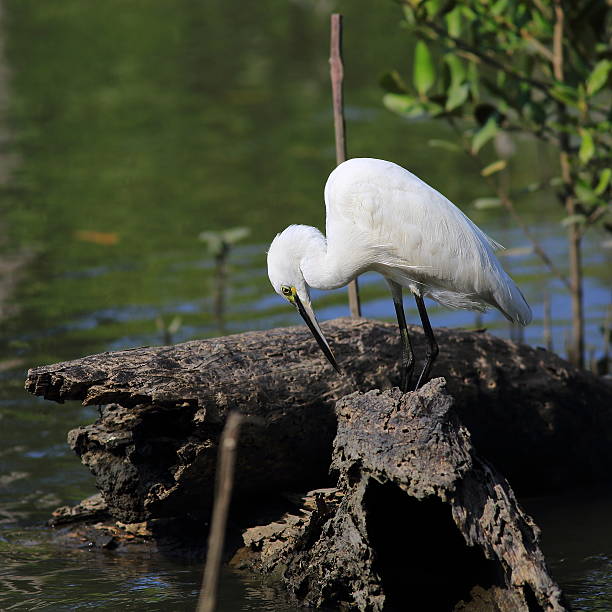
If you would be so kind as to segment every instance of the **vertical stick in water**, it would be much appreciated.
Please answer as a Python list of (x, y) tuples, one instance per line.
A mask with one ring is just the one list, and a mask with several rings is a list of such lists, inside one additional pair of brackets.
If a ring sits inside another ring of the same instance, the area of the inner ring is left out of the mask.
[(226, 290), (228, 271), (228, 267), (227, 262), (230, 250), (230, 244), (223, 239), (219, 252), (215, 254), (215, 280), (213, 304), (213, 308), (218, 330), (220, 335), (225, 335), (226, 331), (225, 324), (225, 306)]
[(232, 411), (228, 416), (220, 441), (216, 477), (216, 484), (215, 497), (208, 543), (208, 548), (201, 590), (197, 608), (197, 612), (213, 612), (216, 604), (218, 581), (221, 564), (227, 518), (233, 485), (234, 469), (239, 430), (242, 418), (239, 412)]
[(612, 329), (611, 331), (612, 315), (612, 303), (608, 303), (606, 310), (606, 316), (604, 321), (603, 330), (602, 365), (602, 371), (597, 373), (602, 375), (606, 375), (610, 373), (609, 360), (610, 362), (610, 344)]
[[(342, 49), (342, 14), (331, 14), (330, 74), (331, 78), (336, 152), (337, 166), (347, 160), (343, 100), (343, 72)], [(357, 317), (361, 315), (357, 278), (348, 285), (349, 301), (351, 316)]]
[(544, 345), (549, 351), (553, 351), (552, 327), (551, 316), (551, 303), (549, 291), (545, 290), (543, 297), (543, 339)]

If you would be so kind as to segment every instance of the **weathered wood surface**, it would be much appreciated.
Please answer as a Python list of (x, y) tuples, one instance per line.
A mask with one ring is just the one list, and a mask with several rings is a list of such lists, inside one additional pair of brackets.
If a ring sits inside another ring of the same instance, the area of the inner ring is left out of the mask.
[(353, 610), (492, 610), (512, 612), (536, 610), (565, 610), (561, 593), (548, 571), (539, 544), (539, 532), (531, 518), (521, 510), (507, 481), (491, 465), (477, 456), (466, 428), (460, 424), (443, 379), (435, 379), (416, 393), (402, 394), (397, 390), (350, 394), (337, 403), (338, 431), (334, 444), (332, 468), (339, 474), (339, 491), (321, 491), (300, 516), (289, 515), (270, 525), (254, 527), (244, 533), (245, 548), (235, 556), (234, 564), (277, 573), (298, 603), (315, 607), (344, 605)]
[[(326, 475), (337, 423), (333, 411), (334, 402), (352, 391), (389, 388), (398, 381), (399, 340), (395, 325), (365, 320), (339, 319), (322, 325), (346, 374), (342, 378), (328, 365), (305, 327), (285, 328), (190, 342), (172, 346), (106, 353), (31, 370), (25, 387), (31, 392), (56, 401), (77, 400), (89, 405), (111, 403), (96, 423), (71, 431), (68, 441), (92, 472), (113, 516), (126, 522), (179, 517), (185, 521), (185, 507), (196, 522), (206, 515), (210, 506), (217, 442), (228, 409), (235, 408), (260, 419), (244, 428), (238, 461), (236, 496), (260, 495), (264, 491), (327, 486)], [(477, 448), (500, 468), (521, 492), (535, 492), (605, 479), (612, 473), (612, 404), (609, 387), (601, 380), (576, 369), (552, 353), (503, 340), (484, 333), (438, 329), (440, 353), (432, 374), (445, 377), (459, 417), (471, 432)], [(425, 345), (421, 328), (411, 328), (417, 355), (424, 355)]]

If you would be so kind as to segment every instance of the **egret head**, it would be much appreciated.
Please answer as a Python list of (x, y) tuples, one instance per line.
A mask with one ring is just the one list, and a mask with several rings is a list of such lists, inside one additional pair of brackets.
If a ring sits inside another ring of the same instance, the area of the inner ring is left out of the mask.
[(270, 245), (267, 256), (269, 278), (274, 290), (296, 308), (306, 323), (323, 353), (337, 372), (341, 372), (331, 349), (321, 330), (311, 305), (309, 289), (300, 267), (300, 263), (303, 257), (307, 256), (309, 238), (306, 231), (314, 229), (303, 226), (295, 225), (289, 227), (281, 233), (277, 235)]

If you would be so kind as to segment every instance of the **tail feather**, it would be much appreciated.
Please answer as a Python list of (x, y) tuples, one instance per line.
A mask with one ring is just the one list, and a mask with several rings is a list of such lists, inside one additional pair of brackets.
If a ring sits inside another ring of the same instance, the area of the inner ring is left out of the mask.
[(508, 275), (504, 273), (504, 277), (493, 293), (494, 304), (504, 315), (508, 319), (524, 326), (528, 325), (532, 319), (532, 311), (524, 296), (520, 290)]

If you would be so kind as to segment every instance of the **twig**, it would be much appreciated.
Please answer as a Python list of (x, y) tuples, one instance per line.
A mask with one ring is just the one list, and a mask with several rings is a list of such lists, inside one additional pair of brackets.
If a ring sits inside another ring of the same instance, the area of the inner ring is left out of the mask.
[(601, 218), (606, 215), (610, 213), (610, 208), (605, 206), (599, 206), (588, 216), (585, 224), (585, 228), (582, 233), (584, 234), (584, 232), (588, 226), (592, 225)]
[(201, 590), (197, 608), (197, 612), (213, 612), (216, 605), (218, 581), (220, 570), (227, 518), (233, 485), (234, 470), (238, 438), (242, 415), (234, 410), (228, 416), (220, 441), (217, 468), (215, 497), (213, 509), (206, 561)]
[(568, 289), (570, 289), (570, 284), (565, 274), (560, 270), (557, 267), (531, 232), (528, 226), (515, 209), (513, 201), (504, 193), (500, 193), (493, 181), (489, 181), (495, 188), (503, 206), (509, 213), (531, 243), (534, 251), (548, 268), (563, 284)]
[[(584, 359), (584, 322), (583, 299), (583, 279), (581, 241), (582, 236), (580, 226), (575, 222), (570, 222), (568, 229), (569, 276), (569, 291), (571, 300), (572, 316), (572, 334), (571, 349), (569, 353), (570, 361), (578, 367), (582, 367)], [(570, 142), (568, 133), (562, 129), (560, 133), (560, 147), (559, 158), (564, 189), (563, 198), (567, 214), (570, 218), (576, 214), (576, 200), (574, 196), (573, 181), (570, 158)], [(553, 70), (555, 79), (560, 82), (564, 82), (563, 40), (565, 21), (565, 15), (561, 0), (554, 0), (555, 22), (553, 36), (553, 51), (555, 58), (553, 64)], [(566, 105), (558, 101), (557, 105), (558, 119), (559, 124), (564, 125), (568, 121)]]
[(551, 316), (551, 303), (549, 291), (545, 289), (543, 296), (543, 342), (548, 351), (553, 351), (552, 327)]
[[(346, 146), (345, 123), (343, 105), (343, 79), (344, 73), (342, 57), (342, 14), (331, 14), (330, 64), (330, 73), (332, 88), (332, 94), (334, 121), (336, 157), (337, 166), (347, 160)], [(348, 289), (351, 317), (361, 317), (361, 311), (357, 278), (349, 283)]]
[(342, 32), (343, 28), (342, 15), (338, 14), (331, 14), (331, 20), (330, 61), (330, 72), (332, 87), (332, 98), (334, 118), (335, 141), (336, 153), (336, 161), (338, 165), (347, 160), (346, 147), (345, 122), (343, 106), (343, 81), (344, 73), (342, 57)]
[(551, 62), (553, 61), (553, 54), (551, 51), (529, 32), (523, 28), (522, 28), (517, 31), (523, 39), (528, 41), (544, 58)]
[(545, 6), (540, 0), (532, 0), (532, 4), (537, 8), (542, 16), (546, 19), (550, 19), (551, 17), (550, 10), (549, 12), (549, 7)]
[(602, 346), (604, 369), (603, 374), (609, 374), (610, 347), (610, 343), (612, 319), (612, 306), (609, 302), (606, 309), (606, 314), (603, 327), (603, 348)]
[(564, 12), (560, 2), (561, 1), (555, 0), (554, 6), (555, 18), (555, 25), (553, 35), (553, 66), (554, 76), (558, 81), (563, 82), (564, 78), (563, 69), (563, 47)]
[(215, 256), (215, 282), (213, 298), (213, 310), (220, 336), (226, 334), (225, 325), (225, 308), (226, 288), (228, 272), (227, 267), (227, 262), (230, 250), (230, 244), (223, 239), (220, 250)]

